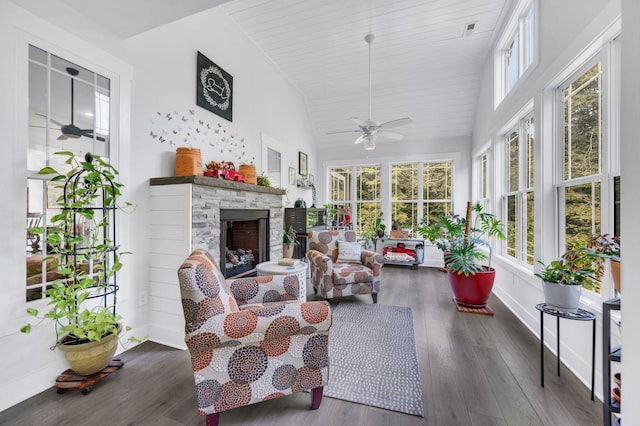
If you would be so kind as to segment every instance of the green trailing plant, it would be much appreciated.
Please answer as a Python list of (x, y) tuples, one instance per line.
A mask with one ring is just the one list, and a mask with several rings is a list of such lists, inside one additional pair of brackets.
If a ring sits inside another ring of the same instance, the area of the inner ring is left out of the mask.
[[(66, 173), (61, 173), (50, 167), (45, 167), (38, 172), (42, 175), (54, 175), (50, 180), (63, 193), (56, 201), (60, 212), (51, 218), (51, 226), (29, 228), (28, 232), (44, 236), (50, 253), (42, 261), (55, 261), (59, 278), (50, 284), (45, 293), (48, 301), (48, 310), (41, 314), (37, 309), (29, 307), (26, 312), (41, 322), (49, 319), (55, 323), (56, 342), (51, 349), (63, 344), (75, 344), (91, 341), (99, 341), (110, 333), (117, 334), (122, 318), (115, 310), (116, 272), (122, 268), (121, 256), (128, 253), (119, 253), (114, 241), (114, 231), (110, 219), (117, 209), (131, 207), (130, 203), (119, 204), (122, 184), (115, 180), (118, 172), (114, 167), (98, 156), (86, 155), (84, 161), (79, 161), (72, 152), (64, 151), (55, 154), (66, 158), (65, 162), (71, 169)], [(28, 323), (21, 328), (21, 332), (28, 334), (33, 324)], [(129, 341), (140, 341), (132, 336)]]
[[(490, 266), (491, 258), (491, 245), (487, 239), (493, 237), (504, 240), (505, 236), (502, 222), (493, 214), (484, 212), (482, 207), (478, 202), (474, 205), (468, 202), (466, 218), (462, 218), (458, 215), (449, 215), (440, 217), (434, 224), (428, 224), (422, 223), (417, 226), (417, 233), (422, 237), (434, 243), (444, 254), (445, 267), (467, 276), (484, 270)], [(488, 256), (483, 249), (483, 247), (489, 252)], [(487, 266), (482, 263), (488, 261)], [(471, 219), (475, 213), (475, 218)]]

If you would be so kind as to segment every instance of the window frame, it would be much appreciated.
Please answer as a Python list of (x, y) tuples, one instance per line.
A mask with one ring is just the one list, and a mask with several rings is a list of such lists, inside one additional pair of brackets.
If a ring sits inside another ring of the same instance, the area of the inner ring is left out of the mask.
[[(553, 103), (552, 128), (549, 144), (551, 144), (553, 159), (553, 177), (548, 188), (552, 192), (555, 203), (554, 219), (556, 224), (555, 240), (550, 244), (545, 243), (546, 259), (557, 257), (565, 252), (564, 219), (564, 204), (561, 194), (568, 186), (569, 182), (578, 185), (598, 180), (600, 184), (600, 233), (613, 233), (614, 210), (605, 207), (614, 204), (613, 177), (620, 174), (619, 104), (620, 94), (620, 45), (619, 38), (621, 31), (620, 19), (617, 19), (604, 31), (548, 85), (546, 90), (549, 94), (548, 100)], [(602, 62), (601, 103), (601, 168), (600, 173), (568, 181), (564, 180), (564, 130), (563, 91), (566, 86), (588, 70), (598, 61)], [(613, 285), (607, 265), (601, 283), (600, 293), (588, 290), (582, 292), (582, 302), (597, 310), (603, 301), (614, 296)]]
[[(510, 18), (504, 28), (494, 50), (494, 108), (497, 108), (504, 99), (517, 88), (538, 64), (539, 26), (538, 22), (539, 0), (520, 0), (516, 5)], [(518, 67), (516, 81), (510, 84), (509, 75), (509, 53), (516, 37), (518, 53), (517, 61)]]
[[(505, 233), (507, 238), (501, 245), (500, 251), (501, 255), (513, 262), (529, 270), (533, 270), (535, 262), (535, 251), (529, 255), (528, 248), (528, 229), (527, 205), (528, 195), (533, 193), (534, 203), (536, 194), (535, 175), (533, 185), (529, 183), (530, 173), (535, 167), (535, 120), (533, 110), (533, 102), (529, 102), (500, 133), (500, 144), (503, 157), (505, 161), (503, 161), (501, 198), (502, 211), (501, 215), (507, 228)], [(516, 134), (517, 140), (518, 155), (516, 160), (518, 169), (516, 188), (511, 188), (510, 175), (511, 167), (509, 145), (513, 134)], [(509, 253), (509, 197), (515, 197), (515, 233), (514, 254)], [(533, 126), (534, 132), (534, 146), (532, 150), (528, 150), (529, 145), (528, 132), (530, 122)], [(532, 170), (528, 165), (528, 161), (534, 162)], [(527, 262), (530, 256), (531, 263)], [(535, 243), (535, 233), (533, 243)]]

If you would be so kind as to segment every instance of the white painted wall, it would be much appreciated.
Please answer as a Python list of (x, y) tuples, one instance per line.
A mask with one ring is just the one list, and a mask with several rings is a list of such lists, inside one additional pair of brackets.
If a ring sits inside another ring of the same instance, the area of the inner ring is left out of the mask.
[(623, 297), (621, 302), (623, 323), (622, 332), (622, 342), (624, 350), (622, 361), (622, 376), (624, 376), (624, 388), (625, 400), (621, 406), (624, 424), (640, 424), (640, 404), (635, 403), (640, 399), (640, 342), (635, 325), (640, 323), (640, 309), (637, 309), (635, 302), (640, 300), (640, 289), (632, 262), (640, 257), (640, 227), (638, 223), (638, 213), (640, 209), (640, 199), (638, 195), (637, 184), (640, 180), (640, 169), (637, 164), (640, 157), (640, 145), (638, 141), (638, 121), (640, 117), (640, 42), (640, 28), (637, 24), (637, 19), (640, 15), (640, 3), (636, 0), (622, 0), (622, 25), (623, 29), (622, 46), (622, 69), (621, 136), (622, 140), (621, 155), (622, 208), (621, 215), (621, 232), (624, 237), (624, 258), (631, 260), (622, 267)]
[[(5, 201), (0, 208), (0, 238), (2, 242), (0, 266), (3, 272), (3, 294), (0, 300), (0, 346), (12, 349), (5, 352), (5, 361), (0, 368), (0, 411), (52, 385), (57, 375), (67, 367), (61, 352), (48, 350), (55, 341), (53, 325), (48, 323), (36, 327), (29, 336), (19, 333), (20, 326), (27, 321), (24, 286), (25, 268), (24, 248), (25, 232), (24, 207), (26, 203), (26, 175), (28, 100), (27, 73), (27, 43), (34, 43), (49, 51), (111, 78), (114, 104), (112, 119), (114, 124), (112, 138), (118, 146), (113, 152), (112, 161), (120, 169), (122, 181), (128, 182), (131, 177), (129, 170), (129, 131), (128, 124), (132, 70), (125, 61), (50, 23), (33, 15), (5, 0), (0, 0), (0, 53), (3, 59), (2, 75), (0, 79), (0, 125), (3, 135), (3, 153), (4, 165), (0, 169), (1, 193)], [(122, 287), (118, 297), (119, 311), (136, 330), (143, 325), (135, 321), (135, 308), (131, 303), (135, 298), (135, 286), (129, 286), (132, 269), (126, 264), (120, 275)], [(118, 222), (118, 243), (126, 248), (131, 244), (129, 220), (125, 215)], [(115, 51), (118, 41), (111, 38), (108, 47)], [(36, 302), (29, 305), (42, 310), (46, 305), (42, 302)], [(109, 38), (106, 34), (96, 31), (94, 37)], [(128, 186), (124, 191), (125, 197), (130, 197)]]
[[(539, 0), (539, 62), (526, 79), (522, 80), (498, 107), (494, 109), (493, 57), (489, 57), (485, 67), (474, 127), (473, 146), (476, 150), (490, 140), (496, 142), (499, 130), (509, 122), (517, 112), (533, 99), (537, 138), (549, 137), (548, 132), (550, 115), (541, 115), (543, 103), (549, 102), (543, 91), (598, 35), (614, 22), (620, 13), (620, 1), (602, 0), (567, 0), (561, 1)], [(494, 265), (497, 270), (494, 292), (535, 334), (539, 334), (539, 313), (534, 306), (544, 300), (540, 280), (534, 276), (530, 270), (515, 265), (498, 256), (494, 256)], [(574, 321), (562, 320), (561, 325), (562, 361), (589, 387), (591, 377), (591, 324)], [(549, 260), (555, 257), (554, 238), (554, 200), (552, 194), (536, 194), (536, 258)], [(582, 306), (597, 314), (596, 376), (595, 381), (596, 395), (602, 398), (602, 378), (601, 341), (602, 329), (601, 304), (595, 303)], [(536, 185), (547, 187), (552, 184), (550, 154), (537, 149), (536, 154)], [(547, 315), (545, 323), (545, 342), (555, 352), (555, 320)], [(626, 228), (623, 232), (625, 242), (629, 240)], [(626, 200), (622, 200), (623, 208), (630, 208)]]
[[(56, 10), (57, 0), (29, 2), (29, 12), (6, 0), (0, 0), (0, 53), (3, 59), (0, 78), (0, 126), (2, 130), (4, 167), (0, 167), (0, 187), (4, 199), (15, 201), (0, 205), (0, 242), (0, 267), (3, 271), (3, 295), (0, 299), (0, 346), (10, 348), (0, 369), (0, 410), (5, 409), (53, 385), (56, 376), (67, 367), (60, 351), (48, 351), (54, 336), (52, 327), (47, 324), (36, 328), (31, 335), (20, 335), (19, 328), (25, 320), (24, 263), (26, 179), (27, 67), (26, 48), (19, 48), (20, 37), (39, 39), (56, 53), (91, 69), (104, 69), (107, 75), (114, 75), (112, 93), (120, 130), (114, 137), (121, 148), (116, 154), (126, 198), (137, 205), (136, 212), (119, 217), (120, 245), (133, 253), (124, 259), (125, 266), (119, 280), (121, 286), (118, 307), (127, 325), (133, 326), (136, 337), (148, 334), (148, 309), (140, 304), (140, 294), (148, 294), (149, 236), (149, 177), (173, 176), (173, 159), (176, 146), (185, 146), (184, 142), (162, 143), (150, 136), (150, 132), (160, 130), (157, 112), (177, 112), (180, 120), (194, 109), (194, 117), (214, 125), (245, 138), (244, 156), (254, 157), (260, 174), (262, 161), (261, 131), (268, 134), (285, 148), (283, 166), (297, 162), (298, 151), (307, 152), (312, 163), (316, 156), (307, 115), (302, 97), (222, 11), (211, 10), (123, 41), (85, 21), (76, 26), (69, 24), (66, 5)], [(198, 49), (233, 76), (235, 89), (233, 123), (228, 122), (195, 105), (196, 53)], [(226, 156), (239, 155), (241, 146), (220, 154), (220, 146), (212, 147), (210, 140), (202, 137), (192, 139), (192, 144), (201, 148), (204, 160), (236, 160)], [(289, 192), (293, 202), (298, 189), (292, 187)], [(41, 12), (46, 15), (46, 20), (34, 15)]]

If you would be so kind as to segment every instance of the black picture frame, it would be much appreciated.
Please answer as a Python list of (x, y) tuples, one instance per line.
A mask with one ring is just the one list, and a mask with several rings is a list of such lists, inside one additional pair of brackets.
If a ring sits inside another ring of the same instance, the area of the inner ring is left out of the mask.
[(231, 122), (232, 120), (233, 96), (233, 77), (223, 69), (217, 65), (198, 50), (197, 54), (196, 97), (197, 105)]
[(302, 176), (307, 176), (308, 172), (308, 158), (307, 154), (303, 152), (299, 152), (299, 174)]

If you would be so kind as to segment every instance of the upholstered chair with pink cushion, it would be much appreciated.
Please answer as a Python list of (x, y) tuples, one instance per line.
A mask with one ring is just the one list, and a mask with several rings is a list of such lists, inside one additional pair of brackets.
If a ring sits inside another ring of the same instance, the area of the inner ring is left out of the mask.
[(296, 275), (263, 276), (226, 281), (222, 275), (216, 261), (207, 250), (194, 250), (179, 269), (178, 274), (185, 320), (185, 341), (189, 350), (194, 374), (199, 413), (206, 416), (207, 425), (217, 425), (220, 412), (301, 391), (311, 390), (312, 409), (317, 409), (321, 403), (323, 387), (328, 382), (328, 337), (332, 319), (329, 303), (322, 301), (302, 303), (299, 299), (299, 283)]
[(361, 243), (357, 241), (355, 230), (324, 230), (322, 231), (310, 231), (308, 236), (309, 246), (306, 256), (309, 261), (312, 283), (316, 294), (320, 293), (324, 299), (352, 295), (372, 294), (373, 303), (377, 303), (377, 295), (380, 290), (381, 278), (381, 270), (385, 259), (379, 254), (373, 251), (364, 250)]

